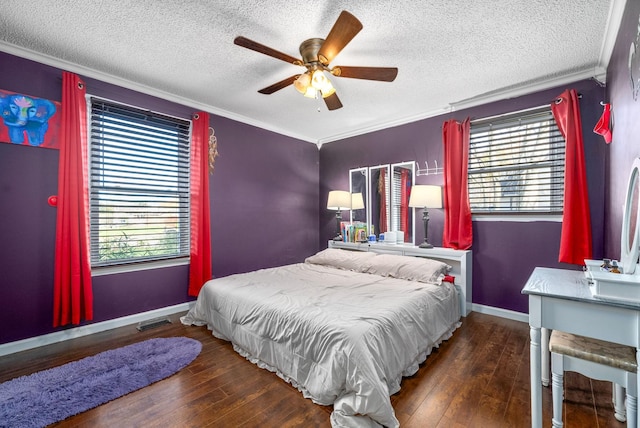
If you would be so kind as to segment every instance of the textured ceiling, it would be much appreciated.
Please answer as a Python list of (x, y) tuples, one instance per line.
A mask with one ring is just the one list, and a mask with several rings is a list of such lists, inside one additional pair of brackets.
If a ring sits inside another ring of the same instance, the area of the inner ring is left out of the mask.
[[(178, 102), (293, 137), (319, 144), (428, 117), (461, 107), (591, 77), (603, 79), (626, 0), (431, 0), (355, 1), (307, 0), (301, 2), (245, 0), (123, 0), (117, 1), (59, 0), (43, 2), (3, 1), (0, 17), (0, 50)], [(300, 42), (313, 37), (325, 38), (342, 10), (348, 10), (362, 22), (363, 28), (330, 65), (398, 67), (398, 77), (391, 83), (331, 77), (344, 108), (329, 112), (323, 101), (305, 98), (291, 86), (267, 96), (256, 91), (299, 72), (301, 68), (232, 44), (235, 37), (241, 35), (297, 58)]]

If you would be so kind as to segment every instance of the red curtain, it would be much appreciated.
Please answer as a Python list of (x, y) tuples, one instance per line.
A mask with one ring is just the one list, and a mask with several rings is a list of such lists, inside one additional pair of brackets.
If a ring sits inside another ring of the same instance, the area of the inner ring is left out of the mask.
[(190, 262), (188, 296), (197, 296), (204, 283), (212, 277), (209, 189), (208, 156), (209, 150), (208, 146), (209, 134), (209, 114), (205, 112), (199, 112), (194, 116), (191, 143), (191, 185), (190, 189), (191, 207), (191, 225)]
[(453, 120), (446, 121), (443, 125), (444, 165), (444, 219), (443, 246), (456, 249), (469, 249), (472, 244), (472, 222), (468, 191), (468, 180), (467, 176), (468, 166), (468, 158), (470, 135), (470, 121), (468, 117), (464, 122), (460, 123)]
[(57, 327), (72, 323), (78, 324), (83, 320), (93, 320), (93, 300), (89, 250), (88, 191), (88, 157), (86, 91), (84, 83), (77, 75), (63, 71), (59, 157), (56, 238), (54, 275), (54, 293), (53, 326)]
[(563, 216), (559, 258), (560, 262), (583, 265), (585, 258), (590, 259), (592, 255), (592, 241), (589, 200), (588, 195), (584, 154), (584, 146), (578, 96), (575, 90), (565, 90), (550, 106), (558, 126), (566, 141), (565, 158), (564, 201)]
[(378, 190), (380, 202), (379, 219), (379, 229), (378, 233), (383, 233), (387, 231), (387, 213), (386, 206), (387, 208), (386, 193), (386, 170), (381, 168), (378, 182)]
[(403, 242), (407, 242), (408, 238), (410, 234), (409, 215), (409, 210), (408, 203), (409, 199), (410, 187), (409, 171), (405, 169), (402, 169), (401, 174), (401, 190), (400, 213), (400, 230), (404, 232)]

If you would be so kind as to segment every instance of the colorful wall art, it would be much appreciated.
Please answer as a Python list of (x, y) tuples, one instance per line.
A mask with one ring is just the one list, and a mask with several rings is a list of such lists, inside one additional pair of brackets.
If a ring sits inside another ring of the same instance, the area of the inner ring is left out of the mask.
[(58, 148), (59, 140), (60, 116), (60, 103), (36, 97), (0, 90), (0, 109), (1, 114), (0, 129), (0, 142), (31, 146), (35, 147)]

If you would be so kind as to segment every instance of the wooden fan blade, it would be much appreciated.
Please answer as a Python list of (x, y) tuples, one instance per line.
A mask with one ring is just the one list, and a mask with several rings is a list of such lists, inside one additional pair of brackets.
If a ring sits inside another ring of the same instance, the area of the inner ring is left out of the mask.
[(324, 99), (326, 105), (328, 109), (329, 110), (335, 110), (343, 107), (343, 106), (336, 93), (333, 93), (333, 94), (325, 98)]
[(353, 38), (363, 27), (360, 21), (347, 11), (342, 11), (318, 52), (318, 57), (323, 64), (326, 65), (330, 63), (338, 54)]
[(338, 77), (343, 77), (370, 80), (392, 82), (397, 77), (398, 69), (394, 67), (361, 67), (339, 66), (335, 66), (331, 71), (332, 74)]
[(299, 76), (300, 75), (295, 75), (287, 78), (274, 84), (264, 88), (258, 91), (259, 93), (266, 94), (271, 94), (290, 85), (294, 83), (294, 82)]
[(289, 63), (297, 65), (301, 65), (301, 60), (261, 44), (241, 36), (239, 36), (234, 39), (234, 44), (272, 57)]

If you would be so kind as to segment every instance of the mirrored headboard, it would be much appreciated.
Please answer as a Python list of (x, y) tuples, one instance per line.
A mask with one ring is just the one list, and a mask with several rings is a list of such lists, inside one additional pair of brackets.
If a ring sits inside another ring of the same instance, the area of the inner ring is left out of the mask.
[(376, 235), (390, 230), (390, 216), (389, 193), (390, 192), (389, 177), (390, 166), (388, 164), (369, 167), (369, 181), (370, 185), (368, 193), (370, 200), (370, 207), (367, 224), (374, 228), (368, 230), (373, 230)]
[(351, 223), (352, 222), (360, 221), (368, 224), (367, 215), (369, 206), (368, 199), (368, 169), (365, 167), (350, 170), (350, 175), (349, 179), (350, 187), (350, 191), (352, 195), (359, 195), (361, 196), (364, 207), (355, 209), (352, 207), (350, 214)]
[(408, 162), (397, 163), (391, 165), (391, 231), (401, 231), (404, 236), (403, 243), (414, 243), (415, 217), (413, 209), (408, 207), (409, 198), (412, 186), (415, 180), (415, 162), (412, 161)]
[(401, 242), (414, 244), (415, 240), (415, 214), (413, 209), (408, 207), (410, 191), (415, 179), (415, 161), (396, 163), (350, 169), (349, 174), (350, 191), (352, 195), (362, 193), (365, 208), (351, 211), (351, 222), (362, 221), (366, 223), (369, 231), (373, 230), (376, 235), (390, 231), (403, 231)]

